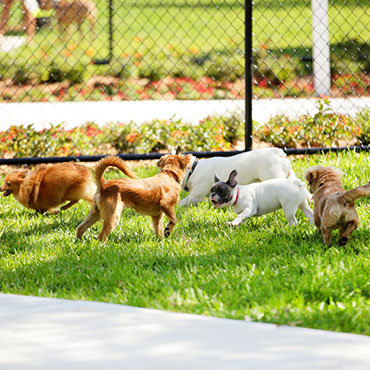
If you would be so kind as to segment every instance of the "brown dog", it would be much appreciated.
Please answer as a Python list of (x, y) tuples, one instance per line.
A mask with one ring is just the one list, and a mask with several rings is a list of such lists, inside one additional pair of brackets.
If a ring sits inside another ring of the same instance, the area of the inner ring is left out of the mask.
[(67, 209), (82, 199), (92, 203), (93, 196), (96, 190), (92, 177), (91, 172), (88, 168), (80, 164), (72, 163), (62, 163), (53, 165), (41, 165), (35, 171), (25, 170), (16, 170), (7, 175), (1, 188), (4, 196), (8, 196), (11, 194), (24, 206), (42, 213), (48, 211), (51, 213), (56, 213), (59, 211), (52, 209), (69, 200), (69, 203), (61, 207), (61, 211)]
[(334, 167), (325, 167), (318, 166), (307, 169), (305, 177), (308, 182), (310, 187), (310, 191), (313, 195), (314, 205), (314, 220), (317, 227), (323, 233), (324, 241), (327, 245), (331, 245), (331, 234), (332, 230), (339, 228), (339, 245), (344, 247), (353, 231), (357, 228), (359, 219), (354, 203), (357, 198), (370, 196), (370, 182), (363, 186), (358, 187), (349, 191), (345, 191), (340, 180), (343, 174), (341, 171)]
[(55, 16), (57, 20), (58, 24), (62, 31), (67, 31), (70, 25), (73, 23), (77, 25), (79, 31), (81, 32), (81, 26), (84, 20), (88, 20), (90, 24), (92, 37), (96, 34), (94, 32), (98, 14), (97, 8), (95, 2), (92, 0), (60, 0), (55, 2), (51, 0), (40, 0), (40, 7), (47, 10), (51, 9), (55, 7)]
[[(151, 216), (154, 229), (157, 236), (163, 236), (163, 231), (162, 219), (163, 213), (168, 217), (169, 223), (164, 231), (166, 237), (170, 235), (177, 221), (174, 207), (178, 202), (181, 189), (181, 184), (191, 160), (191, 155), (182, 155), (178, 153), (175, 155), (167, 155), (163, 157), (158, 161), (158, 165), (161, 169), (159, 174), (149, 178), (139, 179), (133, 179), (136, 177), (127, 167), (123, 160), (118, 157), (106, 157), (99, 162), (95, 170), (95, 177), (98, 188), (90, 212), (83, 222), (78, 226), (76, 234), (77, 238), (81, 238), (86, 229), (95, 223), (100, 219), (103, 219), (103, 227), (99, 237), (99, 241), (104, 241), (118, 223), (123, 208), (128, 207), (133, 209), (137, 212), (142, 214)], [(104, 180), (102, 176), (105, 170), (108, 166), (115, 166), (132, 179)]]

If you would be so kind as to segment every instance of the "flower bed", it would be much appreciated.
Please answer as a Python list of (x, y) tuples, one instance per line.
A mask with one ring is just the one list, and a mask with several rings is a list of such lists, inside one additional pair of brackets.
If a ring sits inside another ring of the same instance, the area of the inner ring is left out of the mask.
[[(179, 146), (185, 151), (222, 151), (242, 149), (244, 137), (244, 124), (242, 115), (235, 114), (227, 117), (217, 116), (211, 116), (201, 121), (195, 126), (181, 120), (155, 120), (139, 125), (133, 122), (109, 124), (101, 127), (92, 122), (70, 130), (66, 130), (60, 125), (39, 131), (35, 130), (32, 125), (28, 126), (13, 126), (8, 130), (0, 133), (0, 156), (5, 157), (54, 156), (85, 155), (128, 153), (136, 153), (168, 151), (175, 147)], [(318, 100), (319, 112), (314, 116), (305, 115), (293, 120), (283, 116), (277, 116), (264, 125), (254, 124), (254, 139), (258, 147), (263, 141), (267, 145), (282, 147), (320, 147), (370, 144), (370, 110), (365, 110), (359, 113), (355, 118), (331, 112), (329, 100)]]
[[(156, 81), (151, 81), (147, 79), (136, 79), (122, 80), (118, 78), (102, 76), (94, 76), (84, 84), (78, 84), (70, 85), (67, 81), (48, 84), (24, 85), (14, 85), (6, 81), (0, 81), (0, 102), (40, 102), (93, 101), (109, 100), (116, 101), (141, 100), (192, 100), (233, 99), (245, 99), (244, 80), (241, 79), (233, 82), (224, 82), (216, 81), (208, 77), (204, 77), (198, 80), (181, 77), (169, 77)], [(289, 81), (275, 85), (265, 78), (255, 82), (253, 88), (253, 97), (258, 98), (309, 97), (314, 95), (312, 77)], [(370, 94), (370, 78), (365, 75), (361, 78), (348, 75), (335, 75), (332, 80), (331, 95), (336, 97), (353, 95), (358, 96), (365, 96)]]

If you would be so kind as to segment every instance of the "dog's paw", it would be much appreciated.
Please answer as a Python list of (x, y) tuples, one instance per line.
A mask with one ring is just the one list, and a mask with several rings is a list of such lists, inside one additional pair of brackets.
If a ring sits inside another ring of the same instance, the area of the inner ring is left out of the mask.
[(343, 237), (339, 239), (339, 246), (343, 246), (346, 245), (347, 241), (348, 243), (348, 238), (344, 237)]
[(226, 224), (232, 227), (236, 227), (240, 225), (240, 223), (239, 222), (231, 221), (230, 222), (226, 222), (228, 223)]
[(169, 237), (171, 232), (170, 231), (169, 227), (166, 227), (164, 230), (164, 237), (167, 237), (165, 238)]

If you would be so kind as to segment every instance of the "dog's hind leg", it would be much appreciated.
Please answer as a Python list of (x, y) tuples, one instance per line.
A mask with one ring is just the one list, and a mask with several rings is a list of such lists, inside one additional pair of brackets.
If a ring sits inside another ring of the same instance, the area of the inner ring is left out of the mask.
[(155, 232), (155, 234), (159, 237), (163, 237), (163, 213), (161, 212), (160, 214), (156, 216), (152, 216), (152, 221)]
[(69, 208), (78, 202), (78, 200), (74, 200), (72, 201), (71, 201), (65, 205), (60, 208), (60, 210), (65, 210)]
[(104, 242), (108, 236), (113, 230), (117, 224), (118, 224), (123, 207), (123, 203), (121, 202), (116, 201), (113, 208), (109, 207), (103, 211), (101, 213), (101, 217), (103, 220), (103, 225), (102, 230), (99, 235), (98, 238), (101, 242)]
[(87, 229), (88, 228), (97, 222), (100, 218), (100, 214), (98, 209), (97, 208), (96, 204), (93, 204), (93, 205), (89, 213), (83, 222), (77, 227), (76, 236), (79, 239), (81, 239), (83, 234)]
[(305, 200), (299, 205), (299, 209), (302, 210), (302, 211), (308, 219), (310, 223), (310, 224), (314, 224), (313, 212), (309, 206), (307, 200)]
[(339, 246), (344, 246), (348, 241), (353, 231), (357, 228), (358, 224), (358, 223), (354, 221), (350, 221), (352, 222), (347, 223), (345, 227), (340, 229), (339, 236)]
[(164, 236), (167, 237), (170, 235), (177, 222), (177, 218), (173, 207), (163, 207), (162, 209), (165, 214), (169, 220), (169, 222), (165, 229), (164, 230)]
[(283, 206), (284, 213), (290, 225), (294, 225), (298, 224), (298, 222), (295, 216), (298, 208), (298, 206), (294, 206), (290, 205), (289, 207)]

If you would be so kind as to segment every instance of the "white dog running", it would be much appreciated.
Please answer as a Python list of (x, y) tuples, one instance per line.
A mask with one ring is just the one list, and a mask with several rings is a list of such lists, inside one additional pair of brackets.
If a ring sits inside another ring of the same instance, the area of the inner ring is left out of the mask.
[(237, 226), (246, 219), (255, 216), (259, 216), (270, 213), (282, 208), (289, 223), (292, 224), (298, 224), (295, 215), (298, 208), (302, 210), (311, 223), (313, 223), (313, 213), (308, 204), (309, 199), (305, 183), (298, 179), (273, 179), (262, 182), (242, 186), (238, 186), (236, 181), (237, 171), (235, 170), (231, 172), (227, 182), (222, 182), (215, 176), (216, 182), (210, 191), (210, 200), (215, 207), (223, 207), (232, 206), (234, 210), (238, 215), (233, 221), (228, 223), (233, 226)]
[(250, 151), (226, 158), (220, 157), (197, 160), (194, 156), (192, 169), (187, 173), (182, 184), (184, 190), (190, 192), (187, 197), (180, 201), (179, 205), (182, 206), (192, 205), (202, 201), (209, 196), (209, 192), (214, 182), (214, 177), (215, 173), (222, 179), (226, 180), (228, 175), (234, 168), (239, 172), (238, 182), (243, 185), (275, 178), (296, 178), (290, 163), (285, 154), (280, 148), (264, 148)]

